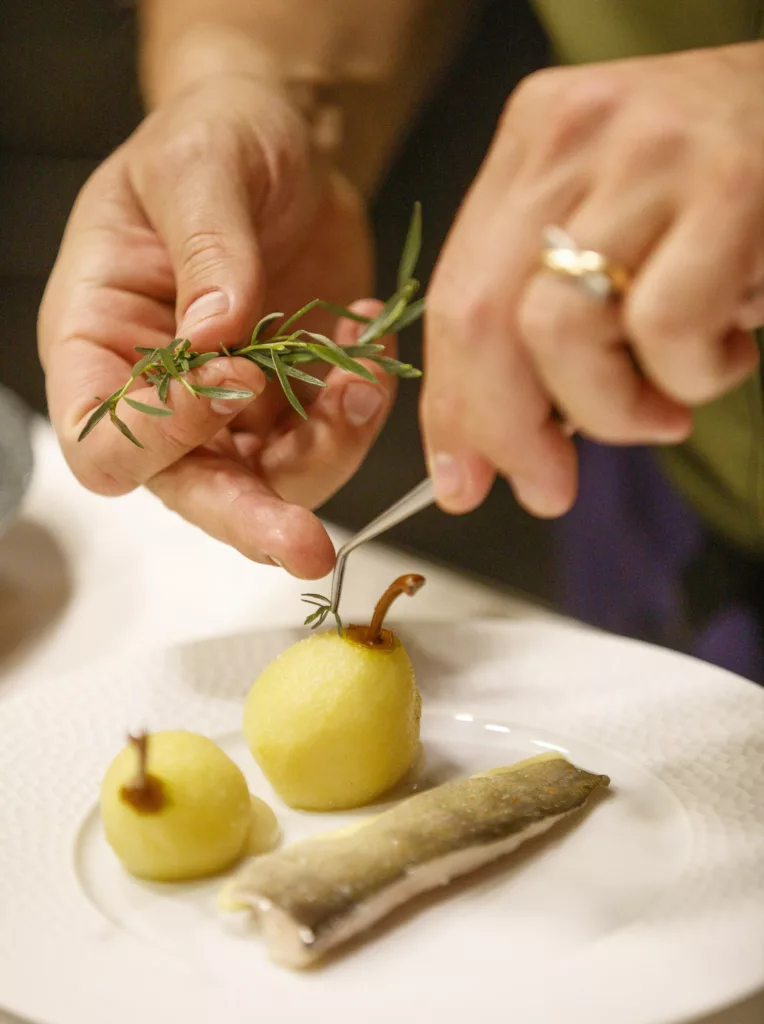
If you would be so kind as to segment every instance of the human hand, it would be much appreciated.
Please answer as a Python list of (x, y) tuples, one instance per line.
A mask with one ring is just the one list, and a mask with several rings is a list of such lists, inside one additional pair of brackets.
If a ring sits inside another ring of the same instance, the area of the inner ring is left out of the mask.
[[(335, 556), (330, 539), (310, 509), (322, 503), (353, 474), (379, 430), (392, 403), (395, 379), (366, 364), (379, 378), (377, 385), (333, 368), (326, 376), (326, 388), (300, 392), (310, 416), (304, 421), (288, 405), (278, 384), (268, 384), (257, 366), (242, 358), (212, 360), (188, 376), (195, 383), (251, 391), (252, 399), (225, 401), (192, 398), (177, 381), (170, 386), (171, 418), (149, 418), (128, 409), (122, 417), (140, 435), (146, 450), (135, 448), (106, 422), (78, 446), (77, 435), (96, 403), (125, 382), (136, 360), (135, 346), (164, 347), (176, 336), (189, 337), (195, 350), (205, 352), (240, 344), (264, 311), (292, 312), (316, 296), (343, 305), (369, 293), (371, 278), (370, 246), (363, 204), (345, 181), (316, 164), (301, 116), (274, 90), (244, 76), (210, 80), (150, 115), (132, 137), (95, 172), (76, 201), (39, 315), (39, 348), (46, 375), (51, 418), (69, 465), (84, 485), (100, 494), (120, 495), (144, 483), (174, 511), (255, 560), (281, 563), (295, 576), (318, 579), (331, 569)], [(330, 333), (342, 344), (354, 343), (358, 326), (317, 309), (306, 327)], [(129, 397), (150, 402), (151, 388), (133, 391)], [(367, 301), (357, 311), (374, 316), (379, 306)]]
[[(422, 405), (423, 433), (441, 505), (452, 512), (465, 512), (483, 501), (497, 472), (509, 480), (520, 503), (539, 516), (556, 516), (568, 510), (575, 498), (577, 470), (571, 428), (598, 441), (619, 444), (672, 444), (689, 436), (692, 408), (731, 390), (754, 370), (759, 355), (748, 329), (764, 320), (761, 298), (764, 259), (764, 45), (754, 44), (576, 68), (553, 69), (531, 76), (510, 98), (490, 151), (444, 247), (427, 298), (425, 383)], [(581, 248), (600, 252), (633, 275), (632, 287), (621, 302), (600, 302), (561, 278), (539, 269), (545, 227), (561, 225)]]

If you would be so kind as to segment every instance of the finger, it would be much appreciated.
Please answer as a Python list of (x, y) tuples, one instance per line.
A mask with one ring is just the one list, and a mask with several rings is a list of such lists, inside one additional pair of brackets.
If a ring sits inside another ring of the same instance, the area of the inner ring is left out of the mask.
[[(376, 384), (335, 367), (326, 378), (326, 388), (316, 390), (314, 401), (308, 407), (308, 419), (303, 419), (293, 412), (283, 425), (283, 431), (258, 454), (259, 466), (269, 485), (285, 500), (314, 508), (326, 501), (354, 475), (380, 431), (392, 406), (396, 391), (396, 378), (386, 374), (373, 361), (361, 360), (361, 364), (376, 376)], [(342, 318), (335, 333), (335, 340), (344, 347), (356, 342), (364, 326)], [(374, 316), (381, 310), (382, 303), (367, 300), (353, 304), (354, 311), (366, 316)], [(385, 341), (385, 354), (394, 358), (396, 350), (395, 339), (389, 336)]]
[(764, 284), (758, 283), (746, 292), (740, 305), (735, 320), (736, 326), (743, 330), (753, 330), (764, 325)]
[(753, 339), (737, 332), (730, 335), (754, 261), (756, 248), (763, 227), (759, 196), (742, 189), (703, 193), (665, 238), (635, 282), (625, 308), (627, 331), (635, 344), (640, 363), (654, 382), (666, 393), (689, 406), (704, 403), (728, 391), (746, 377), (756, 365), (759, 356)]
[(318, 579), (330, 572), (335, 562), (334, 549), (325, 529), (313, 513), (297, 505), (284, 502), (266, 484), (238, 462), (202, 448), (189, 454), (153, 478), (147, 485), (169, 508), (217, 539), (231, 546), (253, 561), (276, 563), (300, 579)]
[[(661, 394), (654, 386), (641, 375), (625, 347), (620, 303), (599, 300), (577, 284), (541, 269), (530, 281), (521, 305), (519, 318), (524, 341), (544, 386), (561, 412), (581, 431), (603, 442), (626, 444), (657, 442), (673, 444), (685, 438), (692, 428), (691, 417), (687, 408)], [(597, 189), (574, 214), (565, 229), (580, 248), (599, 252), (615, 265), (630, 270), (640, 266), (670, 222), (672, 202), (660, 189), (650, 194), (638, 182), (618, 197), (617, 180)]]
[[(248, 393), (250, 397), (235, 400), (194, 396), (176, 379), (170, 383), (167, 407), (173, 415), (159, 418), (142, 413), (123, 402), (119, 403), (118, 416), (145, 447), (139, 448), (125, 438), (107, 416), (80, 442), (78, 437), (95, 405), (94, 393), (104, 398), (124, 384), (126, 375), (124, 361), (109, 350), (84, 342), (71, 342), (65, 350), (52, 350), (50, 372), (59, 391), (69, 397), (67, 411), (58, 418), (59, 438), (66, 458), (75, 474), (86, 487), (100, 494), (116, 495), (128, 492), (215, 435), (264, 389), (266, 381), (262, 372), (248, 360), (219, 358), (183, 376), (190, 386), (220, 387)], [(129, 393), (129, 398), (156, 407), (161, 405), (154, 387), (139, 386)]]
[(267, 185), (267, 169), (258, 154), (246, 165), (241, 145), (226, 125), (198, 143), (191, 141), (184, 150), (181, 139), (167, 161), (161, 159), (162, 152), (149, 158), (141, 150), (130, 166), (132, 180), (149, 219), (167, 247), (176, 279), (177, 336), (191, 338), (196, 349), (238, 343), (248, 334), (258, 316), (264, 286), (261, 259), (254, 229), (254, 202)]
[[(540, 196), (528, 202), (525, 194), (510, 195), (502, 203), (494, 192), (491, 216), (485, 218), (485, 196), (466, 208), (445, 247), (430, 290), (425, 325), (425, 380), (421, 417), (429, 465), (443, 507), (452, 512), (468, 511), (482, 500), (491, 484), (489, 465), (510, 480), (521, 503), (542, 517), (560, 515), (570, 507), (575, 495), (576, 464), (573, 446), (552, 418), (550, 403), (523, 349), (517, 323), (517, 305), (523, 287), (537, 262), (543, 230), (549, 221), (559, 221), (578, 203), (582, 183), (574, 178), (561, 184), (556, 194)], [(444, 479), (443, 468), (449, 468), (448, 481)]]

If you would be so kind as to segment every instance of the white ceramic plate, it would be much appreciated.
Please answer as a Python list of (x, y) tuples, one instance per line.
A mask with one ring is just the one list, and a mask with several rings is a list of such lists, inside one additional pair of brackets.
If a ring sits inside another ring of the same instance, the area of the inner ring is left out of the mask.
[(299, 814), (281, 807), (251, 761), (238, 732), (243, 699), (256, 672), (300, 634), (284, 632), (209, 641), (35, 684), (0, 702), (0, 1006), (43, 1024), (241, 1024), (245, 1022), (484, 1022), (620, 1024), (675, 1024), (731, 1003), (764, 985), (764, 691), (716, 669), (646, 646), (552, 624), (423, 625), (402, 633), (417, 667), (426, 710), (422, 727), (433, 780), (467, 774), (554, 747), (583, 767), (612, 776), (612, 791), (580, 818), (452, 890), (418, 902), (324, 969), (299, 976), (271, 965), (256, 934), (221, 923), (214, 908), (219, 882), (174, 888), (140, 884), (125, 876), (104, 841), (95, 805), (100, 776), (129, 728), (191, 728), (217, 738), (247, 773), (251, 787), (276, 807), (288, 841), (352, 818)]

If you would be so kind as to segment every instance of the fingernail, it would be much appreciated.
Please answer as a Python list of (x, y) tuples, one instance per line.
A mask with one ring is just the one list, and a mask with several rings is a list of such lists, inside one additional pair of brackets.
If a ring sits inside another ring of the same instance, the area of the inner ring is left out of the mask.
[(222, 291), (216, 290), (204, 294), (193, 302), (184, 315), (177, 330), (178, 337), (188, 337), (205, 321), (211, 318), (228, 312), (230, 306), (228, 296)]
[(249, 386), (237, 381), (227, 381), (217, 386), (228, 389), (250, 392), (250, 398), (230, 399), (224, 399), (218, 398), (210, 400), (210, 409), (217, 414), (224, 416), (229, 416), (239, 411), (251, 402), (254, 396)]
[(568, 502), (555, 495), (550, 490), (540, 487), (536, 482), (531, 480), (514, 478), (511, 482), (511, 486), (519, 503), (527, 510), (537, 516), (553, 518), (564, 514), (568, 509)]
[(351, 383), (346, 387), (343, 397), (343, 410), (348, 421), (355, 427), (361, 427), (370, 422), (380, 411), (384, 402), (384, 397), (378, 388), (371, 385), (356, 383)]
[(466, 479), (463, 466), (461, 462), (448, 453), (436, 453), (430, 459), (430, 471), (435, 487), (436, 494), (440, 498), (451, 499), (459, 496), (465, 487)]

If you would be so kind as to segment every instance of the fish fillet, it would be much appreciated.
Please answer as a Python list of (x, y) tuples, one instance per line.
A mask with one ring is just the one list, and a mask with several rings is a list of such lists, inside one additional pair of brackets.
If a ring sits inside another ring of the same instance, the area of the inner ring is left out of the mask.
[(584, 806), (594, 790), (610, 784), (607, 776), (588, 773), (557, 754), (545, 755), (424, 791), (360, 824), (301, 841), (281, 851), (256, 858), (244, 866), (226, 890), (224, 901), (228, 910), (252, 910), (259, 919), (271, 959), (290, 968), (307, 967), (417, 895), (445, 884), (514, 850), (525, 841), (545, 832), (560, 820)]

